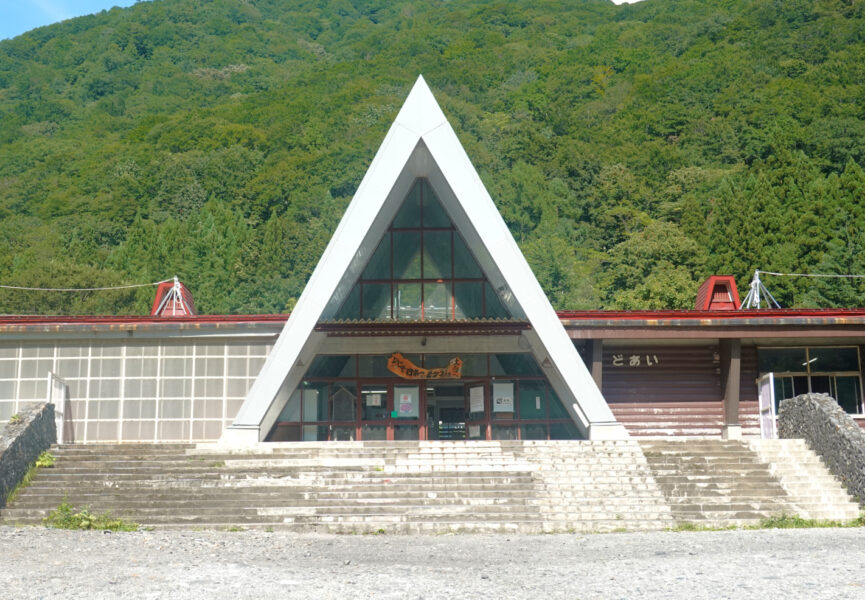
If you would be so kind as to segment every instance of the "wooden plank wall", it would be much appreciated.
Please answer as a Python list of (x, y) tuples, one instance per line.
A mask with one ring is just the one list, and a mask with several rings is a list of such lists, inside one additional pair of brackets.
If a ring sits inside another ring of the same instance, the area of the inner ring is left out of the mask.
[[(720, 436), (724, 425), (724, 416), (720, 373), (721, 365), (717, 346), (647, 346), (605, 348), (603, 354), (603, 393), (616, 417), (634, 436)], [(759, 435), (759, 423), (757, 419), (756, 374), (756, 350), (752, 347), (743, 347), (742, 352), (742, 378), (740, 396), (740, 419), (744, 435)]]

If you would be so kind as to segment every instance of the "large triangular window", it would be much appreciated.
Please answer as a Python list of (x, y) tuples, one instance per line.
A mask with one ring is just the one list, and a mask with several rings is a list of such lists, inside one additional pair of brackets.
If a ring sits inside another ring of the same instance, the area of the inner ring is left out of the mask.
[(510, 316), (460, 234), (456, 229), (427, 180), (419, 177), (414, 183), (398, 212), (344, 303), (336, 314), (336, 319), (408, 320), (413, 321), (488, 318), (506, 318)]

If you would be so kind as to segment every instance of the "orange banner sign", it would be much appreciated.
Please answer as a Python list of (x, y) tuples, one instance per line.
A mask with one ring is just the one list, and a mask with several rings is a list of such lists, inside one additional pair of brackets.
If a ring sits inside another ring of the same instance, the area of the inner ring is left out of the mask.
[(405, 379), (457, 379), (461, 377), (462, 360), (458, 357), (451, 359), (446, 367), (440, 368), (426, 369), (418, 367), (399, 353), (394, 353), (388, 360), (387, 366), (390, 371)]

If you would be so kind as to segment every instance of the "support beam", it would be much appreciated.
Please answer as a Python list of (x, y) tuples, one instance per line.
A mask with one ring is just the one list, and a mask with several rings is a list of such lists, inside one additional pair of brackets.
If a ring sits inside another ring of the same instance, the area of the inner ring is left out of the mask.
[(722, 433), (723, 439), (741, 439), (742, 435), (739, 419), (739, 407), (741, 379), (741, 339), (722, 339), (720, 343), (721, 370), (724, 412), (724, 427)]
[(599, 390), (603, 393), (602, 384), (603, 349), (603, 339), (593, 339), (588, 341), (588, 347), (590, 358), (590, 368), (592, 377)]

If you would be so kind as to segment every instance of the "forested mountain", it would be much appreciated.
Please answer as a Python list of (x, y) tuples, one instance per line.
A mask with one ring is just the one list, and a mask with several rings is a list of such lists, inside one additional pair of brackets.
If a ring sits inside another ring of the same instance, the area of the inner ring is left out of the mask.
[[(177, 274), (189, 285), (204, 313), (282, 312), (292, 307), (415, 78), (423, 73), (556, 308), (691, 308), (700, 281), (710, 273), (733, 273), (743, 289), (754, 269), (865, 274), (865, 0), (651, 0), (618, 7), (604, 0), (155, 0), (38, 29), (0, 43), (0, 284), (25, 286), (84, 287), (155, 281)], [(0, 313), (147, 313), (154, 288), (127, 291), (69, 294), (0, 290)], [(766, 283), (785, 306), (863, 306), (863, 280), (774, 279)]]

